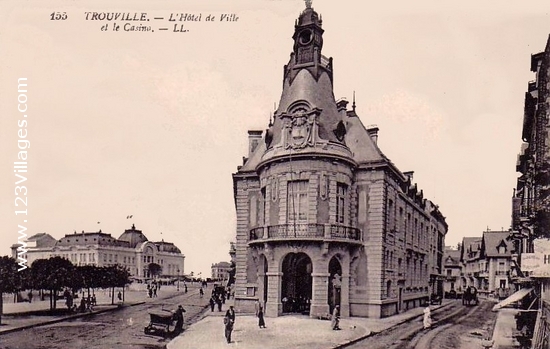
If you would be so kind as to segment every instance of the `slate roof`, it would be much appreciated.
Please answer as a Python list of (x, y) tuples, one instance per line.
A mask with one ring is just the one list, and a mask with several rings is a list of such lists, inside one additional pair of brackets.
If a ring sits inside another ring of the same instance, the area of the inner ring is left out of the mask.
[[(510, 233), (511, 232), (505, 231), (489, 231), (483, 233), (483, 241), (484, 253), (486, 257), (510, 257), (511, 255), (512, 246), (511, 242), (506, 240)], [(506, 247), (504, 255), (499, 253), (498, 247), (502, 245)]]
[(389, 161), (368, 133), (366, 128), (358, 116), (354, 113), (349, 115), (346, 121), (346, 127), (347, 131), (345, 139), (346, 144), (351, 151), (352, 151), (354, 160), (359, 164)]
[(464, 237), (463, 240), (461, 250), (461, 258), (462, 260), (479, 258), (481, 249), (482, 239), (481, 237)]
[(460, 257), (461, 251), (459, 250), (452, 250), (448, 249), (444, 251), (443, 262), (445, 266), (460, 266)]

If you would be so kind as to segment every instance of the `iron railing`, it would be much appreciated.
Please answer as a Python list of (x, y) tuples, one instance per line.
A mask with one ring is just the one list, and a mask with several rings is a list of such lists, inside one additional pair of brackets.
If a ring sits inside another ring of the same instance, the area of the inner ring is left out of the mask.
[(357, 228), (333, 224), (302, 223), (288, 224), (284, 224), (267, 226), (255, 227), (250, 230), (249, 241), (272, 239), (335, 239), (361, 241), (361, 231)]

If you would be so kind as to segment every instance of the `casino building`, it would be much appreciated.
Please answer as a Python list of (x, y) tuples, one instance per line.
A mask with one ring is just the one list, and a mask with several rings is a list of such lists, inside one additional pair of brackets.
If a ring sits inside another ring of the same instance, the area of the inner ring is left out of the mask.
[[(170, 277), (176, 277), (184, 274), (184, 263), (185, 257), (173, 243), (163, 241), (155, 242), (149, 241), (142, 231), (137, 229), (132, 225), (131, 229), (126, 229), (118, 239), (102, 231), (67, 234), (62, 238), (57, 240), (47, 233), (40, 233), (32, 235), (26, 241), (27, 247), (27, 265), (31, 266), (36, 259), (46, 259), (57, 256), (68, 259), (75, 265), (84, 265), (107, 266), (117, 264), (126, 267), (134, 279), (141, 280), (152, 277), (149, 273), (149, 264), (154, 263), (159, 264), (162, 268), (161, 276)], [(17, 258), (17, 248), (19, 244), (11, 246), (13, 258)]]
[(237, 221), (235, 250), (236, 258), (235, 302), (237, 311), (252, 311), (256, 299), (264, 303), (266, 316), (278, 316), (288, 313), (304, 313), (314, 317), (330, 313), (335, 305), (340, 305), (342, 316), (385, 317), (424, 304), (432, 293), (442, 294), (444, 240), (448, 227), (437, 205), (428, 200), (413, 181), (413, 172), (402, 172), (382, 153), (377, 144), (378, 127), (365, 127), (355, 111), (355, 101), (349, 110), (346, 100), (335, 101), (333, 90), (333, 59), (322, 55), (323, 41), (322, 19), (306, 0), (306, 7), (297, 20), (294, 29), (292, 54), (284, 70), (282, 95), (273, 120), (266, 131), (249, 130), (249, 153), (233, 177)]

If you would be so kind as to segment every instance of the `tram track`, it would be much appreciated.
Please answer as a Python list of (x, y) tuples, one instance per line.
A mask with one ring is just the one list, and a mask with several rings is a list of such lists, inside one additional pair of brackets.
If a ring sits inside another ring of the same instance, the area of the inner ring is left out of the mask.
[(438, 346), (431, 346), (433, 340), (437, 335), (447, 331), (454, 325), (462, 322), (480, 312), (489, 311), (490, 304), (482, 302), (477, 306), (463, 306), (461, 302), (456, 301), (432, 311), (432, 325), (430, 329), (424, 329), (422, 321), (423, 315), (419, 316), (387, 329), (373, 334), (365, 338), (337, 347), (340, 348), (345, 348), (394, 349), (424, 349)]

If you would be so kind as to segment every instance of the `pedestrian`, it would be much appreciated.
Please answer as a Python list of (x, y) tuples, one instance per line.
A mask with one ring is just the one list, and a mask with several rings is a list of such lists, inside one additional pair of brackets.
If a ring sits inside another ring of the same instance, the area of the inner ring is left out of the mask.
[(263, 328), (265, 329), (266, 328), (264, 318), (264, 314), (263, 307), (260, 303), (259, 306), (257, 316), (259, 320), (258, 324), (260, 329)]
[(80, 308), (80, 312), (84, 313), (86, 310), (86, 302), (84, 296), (81, 297)]
[(339, 326), (340, 312), (339, 305), (335, 305), (334, 309), (332, 314), (331, 325), (332, 330), (341, 330), (341, 328)]
[(259, 299), (257, 299), (255, 303), (255, 313), (256, 317), (258, 317), (259, 309), (261, 305)]
[(157, 297), (157, 287), (156, 285), (153, 289), (153, 297)]
[(188, 291), (188, 288), (186, 284), (184, 285), (185, 293), (189, 292)]
[(68, 292), (66, 292), (65, 297), (66, 301), (66, 305), (69, 311), (73, 310), (73, 299), (72, 295)]
[(183, 305), (178, 305), (178, 307), (174, 314), (173, 318), (176, 322), (175, 327), (173, 331), (173, 333), (177, 334), (181, 333), (183, 328), (184, 318), (183, 313), (187, 311), (181, 306)]
[(148, 288), (148, 292), (149, 298), (152, 298), (153, 294), (153, 292), (152, 288)]
[(231, 305), (229, 309), (227, 311), (224, 318), (225, 330), (225, 337), (227, 341), (227, 343), (231, 343), (231, 334), (234, 326), (235, 320), (235, 312), (233, 306)]
[(122, 301), (122, 294), (119, 290), (117, 297), (119, 301)]
[(95, 293), (92, 295), (92, 305), (95, 306), (97, 305), (97, 301)]
[(429, 329), (431, 326), (432, 325), (431, 312), (430, 306), (428, 306), (424, 309), (423, 314), (424, 312), (423, 323), (424, 329)]
[(28, 295), (29, 303), (32, 303), (33, 293), (32, 295), (32, 290), (29, 290)]
[(202, 286), (199, 291), (200, 297), (201, 299), (203, 297), (204, 293)]
[(222, 310), (222, 302), (220, 297), (218, 295), (216, 298), (216, 302), (218, 307), (218, 311), (221, 312)]
[(212, 313), (214, 310), (215, 304), (214, 297), (212, 296), (209, 301)]

